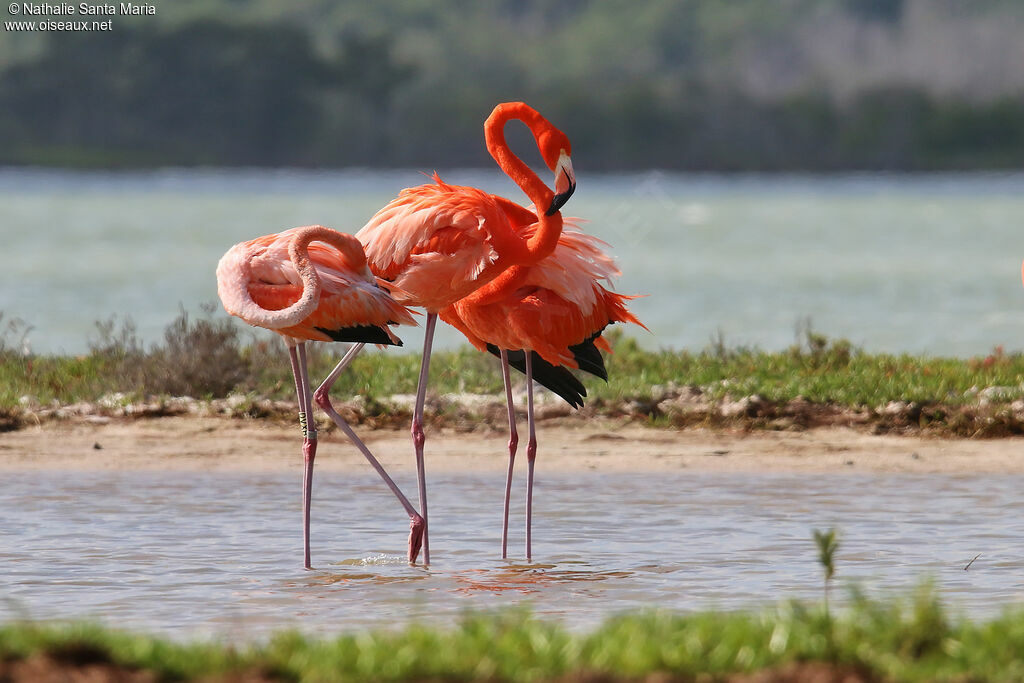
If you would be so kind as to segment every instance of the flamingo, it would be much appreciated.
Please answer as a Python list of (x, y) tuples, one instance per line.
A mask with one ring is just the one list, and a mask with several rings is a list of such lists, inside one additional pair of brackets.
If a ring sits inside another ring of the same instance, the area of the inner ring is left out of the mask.
[[(232, 246), (217, 265), (218, 294), (226, 311), (252, 325), (267, 328), (281, 335), (287, 345), (298, 398), (299, 420), (303, 435), (304, 476), (303, 481), (303, 537), (305, 569), (311, 569), (310, 544), (310, 509), (313, 466), (317, 447), (317, 432), (313, 416), (305, 346), (306, 341), (342, 341), (355, 343), (332, 374), (335, 378), (365, 344), (402, 345), (389, 328), (390, 324), (415, 324), (409, 311), (378, 286), (369, 271), (361, 244), (352, 236), (318, 225), (290, 229)], [(317, 402), (363, 454), (393, 492), (410, 516), (409, 559), (414, 563), (420, 544), (425, 522), (361, 440), (318, 390)]]
[[(355, 235), (364, 247), (371, 272), (389, 283), (396, 300), (405, 305), (424, 307), (427, 312), (424, 343), (411, 429), (416, 461), (420, 513), (427, 526), (423, 535), (423, 563), (429, 564), (429, 530), (423, 450), (425, 441), (423, 414), (432, 343), (439, 311), (484, 286), (498, 285), (511, 266), (536, 263), (553, 252), (562, 228), (561, 208), (573, 193), (576, 183), (570, 157), (571, 149), (568, 137), (532, 108), (521, 102), (499, 103), (484, 123), (486, 147), (501, 169), (526, 193), (536, 206), (546, 208), (539, 217), (511, 201), (473, 188), (445, 184), (435, 172), (433, 182), (404, 190), (384, 207)], [(511, 120), (520, 120), (531, 130), (545, 164), (555, 173), (554, 189), (549, 188), (507, 145), (503, 127)], [(528, 237), (522, 233), (524, 210), (537, 225)]]
[(533, 379), (550, 388), (575, 407), (580, 407), (586, 392), (567, 368), (580, 369), (607, 380), (607, 374), (599, 349), (611, 350), (601, 334), (607, 326), (616, 322), (631, 322), (646, 328), (626, 307), (626, 301), (636, 297), (620, 295), (603, 287), (599, 280), (610, 281), (621, 274), (610, 257), (603, 252), (604, 241), (578, 230), (568, 218), (553, 254), (532, 266), (513, 266), (501, 287), (488, 292), (479, 291), (442, 310), (441, 319), (457, 328), (477, 349), (500, 356), (509, 420), (509, 460), (505, 490), (502, 542), (502, 557), (507, 559), (507, 545), (509, 506), (514, 463), (518, 442), (509, 371), (510, 363), (526, 374), (528, 431), (527, 456), (526, 558), (532, 560), (532, 497), (537, 444), (534, 416)]

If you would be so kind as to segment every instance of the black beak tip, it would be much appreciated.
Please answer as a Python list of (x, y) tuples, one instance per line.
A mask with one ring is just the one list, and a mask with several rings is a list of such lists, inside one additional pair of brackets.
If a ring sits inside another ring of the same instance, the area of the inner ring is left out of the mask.
[(568, 201), (572, 195), (576, 187), (576, 184), (571, 184), (568, 190), (562, 193), (554, 195), (550, 206), (546, 212), (546, 216), (551, 216), (562, 208)]

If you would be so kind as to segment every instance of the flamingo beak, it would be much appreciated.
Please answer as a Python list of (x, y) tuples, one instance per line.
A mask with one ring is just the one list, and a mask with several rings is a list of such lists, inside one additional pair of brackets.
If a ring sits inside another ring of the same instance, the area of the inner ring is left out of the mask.
[(576, 188), (576, 181), (572, 165), (571, 160), (568, 154), (562, 151), (555, 169), (555, 193), (550, 206), (545, 214), (551, 216), (562, 208), (572, 195)]

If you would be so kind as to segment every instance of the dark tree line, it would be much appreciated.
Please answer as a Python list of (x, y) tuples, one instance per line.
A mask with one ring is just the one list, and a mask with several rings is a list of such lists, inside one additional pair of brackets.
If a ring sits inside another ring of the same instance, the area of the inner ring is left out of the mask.
[(85, 33), (53, 35), (42, 58), (14, 66), (0, 76), (0, 137), (4, 138), (6, 162), (32, 161), (38, 157), (89, 165), (169, 163), (196, 164), (298, 164), (322, 161), (315, 146), (317, 131), (326, 127), (332, 93), (351, 89), (376, 105), (380, 88), (400, 79), (402, 73), (379, 66), (372, 72), (362, 72), (354, 63), (364, 52), (346, 51), (344, 62), (329, 61), (314, 52), (308, 36), (296, 27), (234, 26), (207, 20), (170, 29), (142, 27), (97, 35)]
[[(482, 144), (481, 123), (495, 102), (511, 99), (532, 101), (571, 135), (581, 167), (596, 169), (662, 168), (708, 170), (951, 169), (1019, 167), (1024, 159), (1024, 96), (1007, 96), (987, 102), (939, 99), (913, 86), (870, 88), (841, 103), (824, 92), (808, 91), (766, 102), (695, 74), (637, 76), (632, 78), (528, 78), (521, 65), (467, 64), (438, 73), (397, 58), (393, 38), (386, 34), (344, 33), (331, 45), (315, 47), (311, 35), (297, 26), (224, 23), (207, 20), (169, 27), (139, 25), (109, 32), (53, 35), (40, 57), (0, 71), (0, 163), (97, 166), (206, 165), (414, 166), (427, 169), (488, 163)], [(893, 18), (903, 3), (863, 2), (861, 10)], [(672, 59), (688, 60), (685, 49)]]

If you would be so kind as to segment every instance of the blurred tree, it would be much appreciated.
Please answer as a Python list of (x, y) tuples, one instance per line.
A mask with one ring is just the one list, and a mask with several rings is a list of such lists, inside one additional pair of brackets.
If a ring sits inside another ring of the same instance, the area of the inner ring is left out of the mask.
[(885, 170), (918, 169), (922, 168), (921, 147), (921, 124), (932, 115), (933, 103), (927, 95), (919, 90), (893, 87), (873, 90), (856, 99), (841, 115), (839, 123), (839, 152), (846, 161), (847, 166)]
[(283, 164), (308, 162), (325, 109), (322, 98), (333, 89), (344, 89), (367, 101), (374, 112), (384, 108), (394, 86), (412, 72), (388, 61), (385, 39), (368, 40), (345, 49), (340, 60), (330, 64), (314, 53), (306, 32), (289, 26), (237, 26), (202, 20), (173, 28), (145, 27), (118, 30), (98, 36), (84, 32), (52, 36), (46, 52), (37, 60), (13, 66), (0, 76), (0, 104), (11, 121), (7, 134), (8, 163), (32, 148), (58, 150), (80, 155), (84, 164), (119, 155), (128, 164), (160, 159), (163, 163)]
[(341, 48), (335, 67), (337, 80), (349, 94), (362, 98), (373, 118), (358, 131), (351, 131), (354, 137), (366, 138), (369, 156), (364, 163), (377, 164), (392, 156), (389, 147), (392, 140), (394, 127), (393, 100), (396, 89), (414, 77), (416, 70), (409, 65), (397, 62), (392, 52), (393, 40), (384, 34), (366, 35), (351, 32), (338, 38)]
[(46, 44), (14, 52), (0, 42), (0, 163), (108, 166), (121, 164), (398, 165), (430, 169), (491, 164), (481, 141), (481, 123), (498, 101), (529, 100), (571, 135), (580, 169), (676, 168), (719, 171), (1021, 167), (1024, 156), (1024, 71), (1013, 69), (1024, 27), (1024, 8), (1004, 0), (932, 0), (685, 0), (526, 0), (474, 3), (467, 0), (383, 0), (367, 4), (306, 0), (181, 0), (144, 22), (121, 21), (114, 32), (31, 34)]
[(843, 0), (843, 4), (847, 11), (854, 16), (865, 20), (889, 23), (898, 23), (902, 20), (905, 8), (905, 0)]
[(993, 168), (1021, 166), (1021, 154), (1024, 149), (1024, 97), (1002, 99), (983, 105), (969, 105), (963, 102), (949, 103), (944, 106), (935, 108), (928, 120), (923, 123), (921, 132), (924, 166), (940, 166), (958, 168), (984, 167)]

